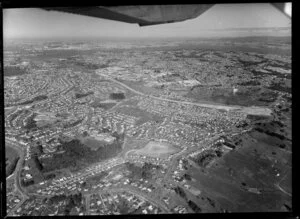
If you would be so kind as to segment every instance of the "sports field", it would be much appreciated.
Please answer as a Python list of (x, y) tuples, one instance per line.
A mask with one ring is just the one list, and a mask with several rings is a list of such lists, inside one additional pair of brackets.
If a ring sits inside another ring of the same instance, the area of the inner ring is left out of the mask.
[(165, 142), (151, 141), (142, 148), (138, 150), (135, 151), (136, 154), (144, 155), (147, 156), (164, 158), (165, 157), (175, 153), (179, 151), (179, 149), (175, 147), (170, 144)]

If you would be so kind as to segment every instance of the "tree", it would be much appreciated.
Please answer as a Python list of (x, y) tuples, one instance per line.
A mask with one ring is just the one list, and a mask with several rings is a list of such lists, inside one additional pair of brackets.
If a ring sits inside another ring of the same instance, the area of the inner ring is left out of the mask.
[(87, 184), (86, 181), (82, 183), (81, 186), (83, 188), (85, 188)]
[(216, 150), (216, 155), (219, 157), (223, 156), (222, 155), (222, 151), (220, 150)]
[(37, 148), (38, 155), (40, 155), (44, 153), (43, 150), (43, 148), (41, 144), (39, 144), (38, 143)]
[(130, 209), (130, 207), (128, 203), (125, 199), (122, 198), (119, 204), (120, 209), (120, 213), (123, 214), (128, 214)]
[(185, 179), (190, 181), (191, 180), (191, 176), (185, 173), (184, 176)]
[(83, 132), (83, 137), (87, 137), (88, 136), (88, 132), (86, 131)]

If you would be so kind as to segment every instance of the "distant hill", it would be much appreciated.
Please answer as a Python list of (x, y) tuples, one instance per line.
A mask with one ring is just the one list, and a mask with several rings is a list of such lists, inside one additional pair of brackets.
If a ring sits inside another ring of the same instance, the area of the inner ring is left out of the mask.
[(291, 36), (256, 36), (246, 36), (248, 37), (243, 37), (225, 38), (221, 38), (224, 40), (231, 40), (241, 42), (262, 42), (277, 43), (281, 43), (290, 44), (291, 42)]

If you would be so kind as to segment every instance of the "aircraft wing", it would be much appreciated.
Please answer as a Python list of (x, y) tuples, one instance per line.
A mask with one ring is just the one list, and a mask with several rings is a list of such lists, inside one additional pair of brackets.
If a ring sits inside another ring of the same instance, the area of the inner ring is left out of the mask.
[[(42, 8), (46, 10), (51, 10), (71, 13), (88, 16), (130, 23), (136, 23), (140, 25), (138, 26), (143, 26), (160, 24), (178, 22), (198, 17), (214, 5), (215, 4), (199, 4), (195, 5), (148, 5), (126, 6), (114, 6), (106, 7), (102, 6), (84, 7), (68, 7), (46, 8)], [(286, 3), (270, 3), (275, 7), (287, 15), (285, 8)]]
[(100, 6), (92, 7), (72, 7), (50, 8), (42, 8), (46, 10), (51, 10), (71, 13), (112, 20), (125, 22), (128, 23), (136, 23), (140, 26), (144, 26), (151, 25), (177, 22), (195, 18), (197, 17), (214, 5), (212, 4), (203, 4), (199, 5), (152, 5), (130, 6), (122, 6), (104, 7)]

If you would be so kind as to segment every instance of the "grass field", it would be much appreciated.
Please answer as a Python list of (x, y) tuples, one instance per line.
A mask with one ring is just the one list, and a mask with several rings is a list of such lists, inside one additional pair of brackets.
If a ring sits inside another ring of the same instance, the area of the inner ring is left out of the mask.
[(180, 150), (171, 145), (167, 143), (161, 142), (151, 141), (144, 147), (136, 151), (137, 154), (149, 156), (154, 157), (160, 157), (162, 158), (175, 153), (179, 151)]
[(10, 147), (6, 146), (5, 148), (6, 168), (6, 176), (8, 176), (12, 174), (13, 173), (16, 166), (16, 164), (19, 158), (19, 156), (17, 152), (17, 151)]
[(136, 125), (140, 125), (149, 121), (154, 121), (158, 123), (160, 123), (163, 121), (163, 117), (159, 115), (150, 113), (144, 110), (140, 109), (136, 107), (132, 107), (122, 106), (124, 107), (119, 107), (114, 110), (117, 112), (122, 113), (126, 115), (137, 117), (139, 117), (139, 120), (137, 120)]
[[(216, 206), (219, 206), (232, 212), (254, 212), (287, 211), (291, 204), (292, 198), (287, 194), (292, 192), (291, 177), (291, 165), (289, 164), (291, 159), (291, 154), (280, 149), (272, 144), (268, 144), (257, 137), (255, 142), (250, 135), (246, 134), (239, 137), (243, 139), (240, 147), (228, 153), (216, 160), (210, 167), (204, 168), (200, 172), (198, 168), (192, 167), (188, 169), (188, 174), (193, 177), (196, 181), (191, 183), (191, 185), (202, 191), (201, 195), (207, 196), (214, 201)], [(285, 193), (278, 188), (278, 182)]]
[(18, 157), (18, 155), (17, 151), (12, 148), (8, 146), (6, 146), (5, 149), (6, 165), (9, 165), (14, 159)]
[(92, 137), (88, 137), (81, 139), (81, 142), (87, 146), (92, 150), (94, 150), (92, 151), (98, 150), (99, 147), (104, 147), (104, 141), (99, 141), (96, 139)]

